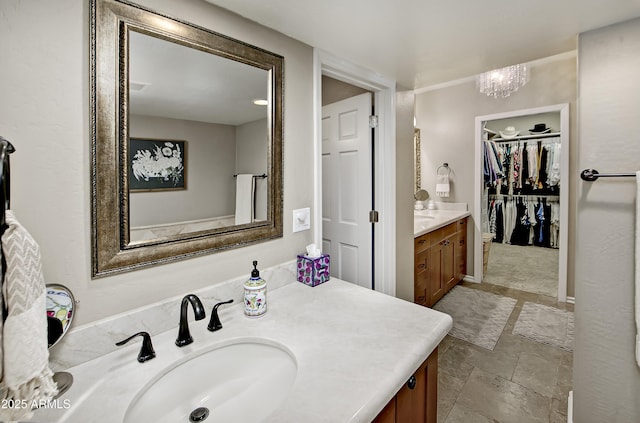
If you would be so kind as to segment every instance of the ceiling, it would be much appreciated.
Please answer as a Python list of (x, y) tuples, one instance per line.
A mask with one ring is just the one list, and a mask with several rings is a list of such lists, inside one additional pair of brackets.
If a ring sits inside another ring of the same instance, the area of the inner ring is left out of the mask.
[(130, 31), (129, 69), (130, 89), (130, 113), (134, 114), (237, 126), (267, 118), (268, 108), (254, 104), (253, 100), (261, 99), (265, 100), (269, 99), (269, 73), (265, 70), (171, 42), (133, 31)]
[(640, 16), (640, 0), (368, 0), (206, 0), (268, 27), (397, 81), (404, 88), (421, 88), (474, 75), (489, 70), (509, 65), (537, 60), (576, 49), (579, 33)]

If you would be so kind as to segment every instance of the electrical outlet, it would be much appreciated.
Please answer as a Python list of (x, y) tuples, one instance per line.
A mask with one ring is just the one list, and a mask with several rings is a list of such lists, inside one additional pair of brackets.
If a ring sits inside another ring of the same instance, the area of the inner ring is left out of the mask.
[(304, 208), (300, 209), (293, 210), (293, 233), (311, 229), (310, 228), (310, 208)]

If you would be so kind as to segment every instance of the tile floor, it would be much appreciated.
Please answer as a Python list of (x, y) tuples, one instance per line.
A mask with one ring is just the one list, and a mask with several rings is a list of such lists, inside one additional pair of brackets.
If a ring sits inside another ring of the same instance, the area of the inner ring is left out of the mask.
[(552, 423), (567, 423), (567, 401), (572, 382), (573, 353), (529, 340), (511, 333), (525, 301), (533, 302), (572, 311), (573, 304), (559, 303), (554, 297), (526, 292), (484, 282), (480, 284), (462, 282), (463, 286), (517, 299), (517, 303), (494, 350), (488, 350), (449, 336), (444, 339), (439, 348), (438, 423), (525, 423), (529, 422)]

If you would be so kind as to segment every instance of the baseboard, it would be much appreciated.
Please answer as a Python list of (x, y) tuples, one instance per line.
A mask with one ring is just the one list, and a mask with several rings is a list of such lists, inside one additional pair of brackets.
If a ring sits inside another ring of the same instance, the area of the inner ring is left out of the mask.
[(573, 304), (575, 304), (575, 297), (571, 297), (567, 296), (566, 299), (566, 303)]
[(462, 280), (466, 282), (476, 283), (480, 283), (480, 281), (477, 281), (474, 277), (469, 275), (465, 275), (463, 279)]
[(567, 422), (569, 423), (573, 423), (572, 411), (573, 409), (573, 391), (569, 391), (568, 400), (567, 418)]

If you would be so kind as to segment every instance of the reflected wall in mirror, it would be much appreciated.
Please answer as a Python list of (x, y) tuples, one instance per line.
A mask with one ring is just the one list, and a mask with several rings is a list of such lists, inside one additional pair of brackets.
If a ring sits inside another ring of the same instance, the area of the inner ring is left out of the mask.
[(92, 111), (93, 147), (92, 151), (93, 271), (95, 277), (203, 254), (282, 236), (282, 106), (283, 60), (280, 56), (200, 27), (161, 15), (139, 6), (117, 0), (92, 0)]

